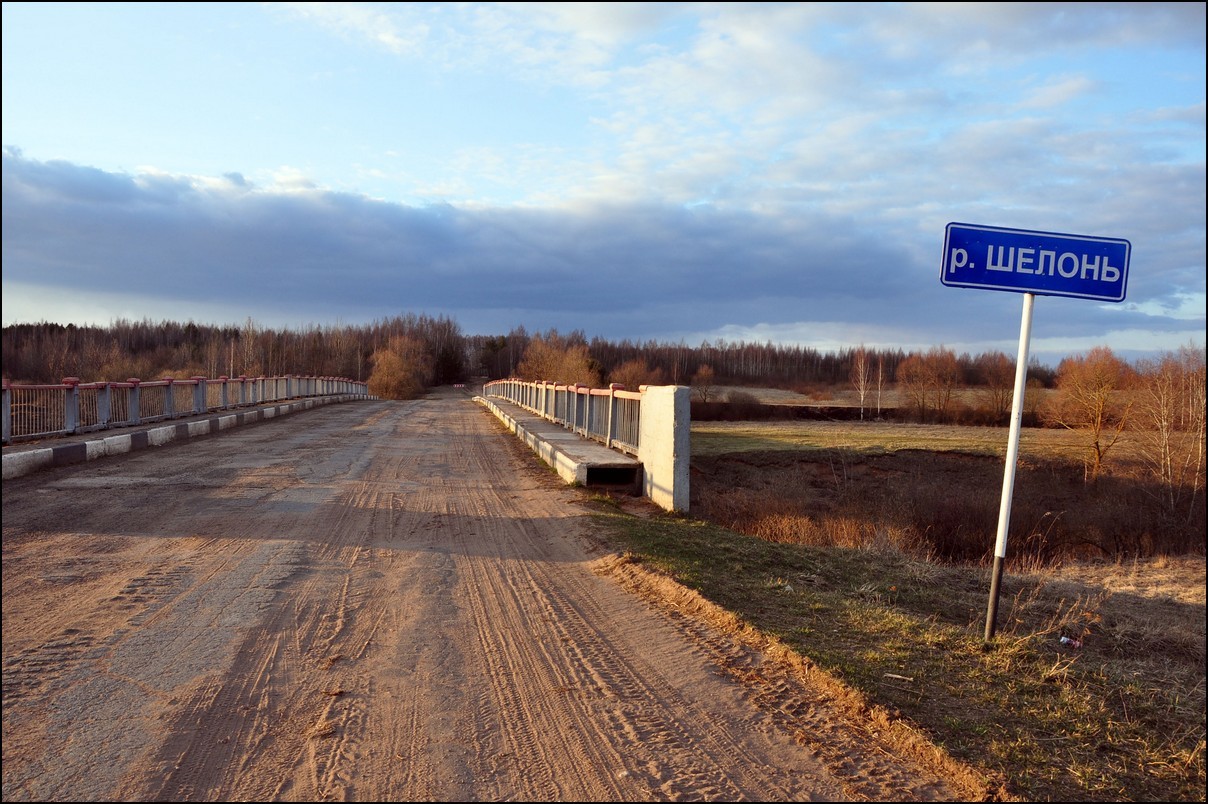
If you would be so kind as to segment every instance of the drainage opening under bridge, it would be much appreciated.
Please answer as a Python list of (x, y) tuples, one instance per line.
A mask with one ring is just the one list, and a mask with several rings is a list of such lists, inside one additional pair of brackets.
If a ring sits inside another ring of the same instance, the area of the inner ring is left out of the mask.
[(589, 487), (605, 486), (616, 489), (631, 489), (635, 493), (641, 493), (642, 477), (642, 465), (610, 466), (588, 466), (586, 473), (585, 485)]

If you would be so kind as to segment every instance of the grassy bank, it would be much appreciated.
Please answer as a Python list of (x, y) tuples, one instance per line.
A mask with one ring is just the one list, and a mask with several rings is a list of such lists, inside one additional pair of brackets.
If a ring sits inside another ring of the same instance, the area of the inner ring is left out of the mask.
[[(595, 519), (615, 549), (644, 566), (671, 577), (809, 660), (878, 707), (914, 726), (950, 754), (1000, 781), (1006, 797), (1052, 801), (1203, 801), (1205, 788), (1205, 566), (1203, 557), (1085, 565), (1009, 574), (1003, 579), (995, 638), (990, 650), (983, 642), (989, 583), (987, 569), (936, 565), (891, 551), (782, 544), (740, 534), (701, 520), (670, 515), (634, 515), (606, 497), (595, 497)], [(1079, 648), (1061, 642), (1062, 635), (1079, 638)]]
[[(990, 581), (988, 554), (993, 545), (1007, 441), (1007, 429), (861, 422), (708, 423), (693, 424), (692, 517), (636, 512), (605, 497), (595, 497), (596, 520), (615, 550), (651, 570), (667, 575), (802, 657), (876, 708), (922, 732), (951, 756), (984, 771), (1001, 797), (1051, 801), (1203, 801), (1205, 793), (1205, 575), (1201, 498), (1198, 521), (1157, 524), (1134, 447), (1127, 439), (1117, 447), (1118, 470), (1092, 489), (1083, 485), (1081, 435), (1067, 431), (1024, 429), (1021, 440), (1008, 568), (1000, 590), (995, 639), (984, 643)], [(1191, 557), (1160, 556), (1163, 539), (1196, 547)]]

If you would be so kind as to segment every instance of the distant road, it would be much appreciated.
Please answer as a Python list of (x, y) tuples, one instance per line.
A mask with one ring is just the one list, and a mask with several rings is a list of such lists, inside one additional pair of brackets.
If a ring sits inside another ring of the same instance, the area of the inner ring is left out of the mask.
[(844, 724), (824, 700), (753, 651), (694, 617), (672, 613), (619, 582), (631, 569), (595, 545), (582, 491), (567, 487), (463, 391), (448, 389), (421, 401), (338, 404), (197, 439), (3, 482), (3, 797), (5, 801), (642, 800), (962, 799), (960, 788), (880, 746), (865, 724)]

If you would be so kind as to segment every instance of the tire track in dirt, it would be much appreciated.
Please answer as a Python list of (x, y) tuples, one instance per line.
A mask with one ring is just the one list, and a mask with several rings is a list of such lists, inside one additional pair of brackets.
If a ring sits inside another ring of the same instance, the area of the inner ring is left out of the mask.
[[(580, 524), (567, 514), (565, 502), (550, 496), (547, 510), (528, 504), (523, 512), (509, 511), (507, 501), (495, 494), (454, 496), (453, 500), (500, 506), (505, 514), (488, 520), (494, 527), (484, 540), (501, 546), (494, 553), (507, 559), (469, 563), (466, 587), (486, 667), (481, 673), (492, 682), (491, 708), (502, 712), (501, 761), (526, 770), (517, 797), (574, 800), (642, 798), (657, 790), (658, 797), (733, 800), (741, 798), (796, 798), (803, 790), (801, 782), (792, 780), (803, 768), (781, 771), (744, 746), (715, 736), (706, 707), (687, 702), (648, 660), (639, 658), (651, 645), (642, 635), (628, 645), (608, 635), (617, 629), (612, 616), (594, 603), (602, 590), (591, 588), (599, 580), (586, 568), (582, 554), (568, 554), (568, 561), (552, 560), (547, 533), (532, 522), (565, 520), (567, 531)], [(480, 467), (498, 488), (507, 488), (497, 457)], [(566, 768), (612, 769), (582, 777), (566, 773)], [(451, 511), (463, 519), (477, 510)], [(530, 635), (524, 641), (508, 638), (517, 632)], [(816, 775), (821, 765), (806, 768)]]
[(580, 490), (569, 489), (467, 397), (451, 391), (415, 402), (332, 406), (208, 439), (6, 482), (4, 500), (4, 800), (759, 800), (964, 798), (964, 787), (878, 752), (870, 731), (830, 725), (837, 712), (748, 647), (696, 616), (678, 615), (628, 568), (594, 546)]
[[(353, 669), (387, 616), (389, 596), (376, 588), (389, 574), (413, 572), (389, 553), (380, 555), (366, 544), (382, 531), (388, 540), (394, 525), (392, 493), (381, 491), (382, 482), (360, 478), (370, 461), (336, 448), (322, 448), (313, 455), (305, 472), (317, 484), (296, 492), (291, 484), (269, 499), (282, 499), (296, 520), (280, 526), (283, 532), (313, 531), (317, 536), (307, 542), (306, 571), (291, 580), (291, 605), (282, 606), (262, 627), (250, 633), (241, 650), (241, 664), (261, 668), (213, 699), (199, 698), (190, 707), (201, 721), (244, 725), (235, 731), (230, 750), (211, 747), (225, 744), (212, 728), (176, 751), (183, 759), (167, 784), (150, 795), (160, 800), (181, 800), (194, 785), (191, 780), (226, 764), (229, 769), (220, 779), (208, 778), (206, 785), (236, 799), (347, 799), (354, 785), (343, 770), (355, 766), (368, 709), (364, 702), (373, 696), (372, 683)], [(332, 477), (346, 477), (350, 487), (342, 492), (330, 487)], [(215, 760), (214, 752), (230, 753), (234, 759)], [(392, 423), (380, 415), (373, 421), (393, 427)]]

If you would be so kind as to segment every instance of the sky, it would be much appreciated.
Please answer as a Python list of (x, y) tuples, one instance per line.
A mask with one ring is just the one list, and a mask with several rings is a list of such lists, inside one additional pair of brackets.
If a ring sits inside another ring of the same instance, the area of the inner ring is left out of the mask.
[(1018, 354), (1025, 296), (1020, 292), (948, 286), (939, 279), (948, 223), (1128, 240), (1130, 252), (1124, 301), (1035, 296), (1028, 355), (1048, 364), (1102, 345), (1131, 360), (1205, 342), (1205, 3), (7, 3), (3, 7), (3, 324), (53, 322), (106, 326), (119, 319), (297, 328), (360, 325), (408, 314), (453, 318), (465, 334), (505, 334), (517, 327), (642, 343), (769, 342), (834, 352), (855, 347)]

